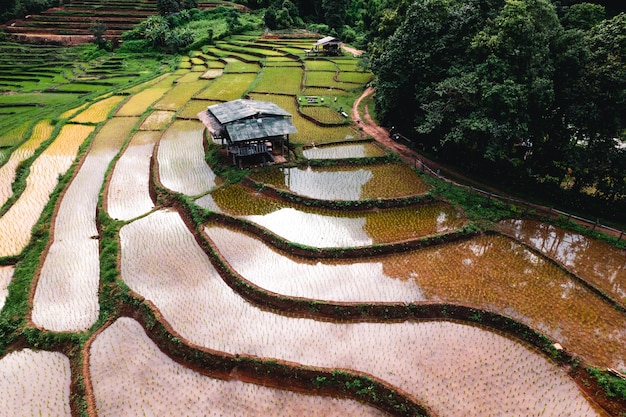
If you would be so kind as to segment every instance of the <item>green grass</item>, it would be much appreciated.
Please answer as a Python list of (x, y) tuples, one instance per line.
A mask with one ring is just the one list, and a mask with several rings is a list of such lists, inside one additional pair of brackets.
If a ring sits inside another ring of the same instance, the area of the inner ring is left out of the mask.
[(626, 399), (626, 380), (622, 379), (607, 372), (594, 368), (587, 368), (587, 370), (597, 381), (600, 386), (605, 392), (606, 396), (610, 398), (615, 398)]
[(305, 67), (307, 71), (330, 71), (335, 72), (339, 70), (339, 68), (336, 64), (331, 61), (324, 59), (305, 59)]
[(251, 73), (242, 73), (238, 74), (224, 74), (220, 77), (216, 79), (206, 88), (198, 93), (194, 98), (203, 99), (225, 101), (234, 100), (242, 97), (250, 88), (252, 84), (257, 78), (257, 74)]
[(228, 59), (228, 62), (224, 69), (224, 72), (229, 73), (258, 73), (261, 68), (258, 63), (249, 63), (241, 61), (234, 59)]
[(300, 93), (303, 74), (303, 70), (298, 67), (273, 67), (269, 68), (264, 68), (260, 75), (260, 79), (253, 91), (256, 92), (279, 94), (295, 95)]
[(346, 119), (337, 111), (325, 106), (300, 106), (300, 112), (324, 124), (332, 124), (339, 125), (349, 123), (349, 120)]
[(348, 126), (334, 126), (330, 127), (320, 126), (300, 116), (297, 111), (297, 107), (295, 97), (283, 95), (261, 94), (251, 94), (253, 99), (273, 102), (292, 114), (292, 120), (298, 132), (290, 137), (290, 141), (294, 144), (299, 145), (309, 145), (313, 143), (319, 144), (330, 143), (345, 140), (355, 139), (359, 137), (359, 133)]
[(351, 72), (341, 71), (337, 77), (338, 81), (359, 84), (367, 84), (372, 78), (372, 74), (368, 72)]

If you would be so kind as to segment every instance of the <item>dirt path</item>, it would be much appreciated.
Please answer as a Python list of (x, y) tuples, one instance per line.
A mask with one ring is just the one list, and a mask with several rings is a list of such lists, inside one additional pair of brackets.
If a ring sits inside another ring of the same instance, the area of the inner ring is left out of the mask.
[[(485, 191), (504, 196), (511, 199), (521, 201), (539, 211), (546, 212), (548, 216), (556, 218), (560, 215), (554, 212), (550, 207), (541, 206), (530, 202), (521, 200), (516, 197), (507, 195), (500, 190), (485, 185), (469, 178), (453, 170), (427, 158), (395, 140), (391, 138), (390, 131), (379, 125), (374, 121), (369, 113), (367, 103), (365, 103), (363, 115), (359, 111), (359, 106), (364, 101), (369, 101), (374, 92), (374, 88), (368, 86), (359, 98), (355, 101), (351, 110), (351, 117), (366, 135), (373, 137), (378, 142), (390, 149), (400, 157), (406, 163), (416, 167), (423, 163), (431, 170), (438, 174), (441, 173), (449, 180), (456, 183), (452, 178), (456, 179)], [(610, 236), (618, 237), (622, 238), (622, 233), (587, 220), (571, 217), (572, 220), (585, 227), (594, 229)]]
[[(416, 166), (418, 162), (423, 162), (430, 168), (434, 170), (449, 171), (438, 164), (397, 141), (392, 139), (389, 130), (379, 125), (372, 119), (367, 105), (364, 106), (364, 114), (360, 114), (359, 107), (362, 101), (369, 101), (374, 92), (374, 87), (367, 87), (360, 97), (355, 101), (351, 111), (351, 117), (366, 135), (372, 136), (375, 140), (393, 151), (404, 161), (409, 164)], [(451, 176), (458, 178), (465, 178), (457, 173), (450, 172)], [(467, 182), (472, 182), (468, 178)]]
[(361, 55), (364, 52), (362, 51), (349, 46), (342, 44), (341, 46), (346, 52), (350, 53), (354, 56), (356, 57)]

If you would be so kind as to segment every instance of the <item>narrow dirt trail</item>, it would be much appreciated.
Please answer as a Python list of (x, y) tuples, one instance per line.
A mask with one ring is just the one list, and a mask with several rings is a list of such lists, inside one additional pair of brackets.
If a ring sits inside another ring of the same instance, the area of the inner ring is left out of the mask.
[[(556, 218), (559, 214), (553, 212), (551, 208), (535, 204), (528, 201), (521, 200), (516, 197), (508, 195), (500, 190), (490, 187), (464, 176), (458, 172), (442, 166), (436, 162), (431, 160), (402, 144), (392, 139), (389, 130), (379, 125), (374, 121), (369, 113), (368, 106), (364, 105), (364, 113), (360, 114), (359, 107), (362, 101), (369, 100), (374, 93), (374, 87), (367, 87), (361, 95), (354, 103), (351, 110), (351, 117), (365, 134), (372, 137), (377, 141), (394, 152), (406, 163), (416, 167), (421, 163), (425, 164), (428, 168), (438, 174), (441, 172), (450, 181), (457, 183), (452, 178), (463, 181), (463, 183), (471, 185), (494, 194), (501, 195), (517, 200), (521, 201), (539, 211), (546, 212), (548, 216)], [(614, 229), (608, 228), (590, 221), (574, 218), (570, 219), (585, 227), (594, 229), (608, 235), (621, 238), (623, 234)]]
[[(444, 171), (443, 167), (406, 146), (392, 139), (389, 130), (379, 125), (372, 119), (367, 105), (364, 106), (364, 114), (359, 113), (359, 107), (362, 101), (366, 100), (370, 100), (374, 92), (374, 87), (367, 87), (359, 98), (355, 101), (351, 110), (351, 117), (363, 131), (367, 135), (371, 136), (378, 142), (390, 149), (408, 164), (415, 165), (419, 162), (424, 162), (431, 169)], [(450, 171), (451, 176), (458, 178), (462, 178), (470, 183), (470, 180), (455, 172)]]

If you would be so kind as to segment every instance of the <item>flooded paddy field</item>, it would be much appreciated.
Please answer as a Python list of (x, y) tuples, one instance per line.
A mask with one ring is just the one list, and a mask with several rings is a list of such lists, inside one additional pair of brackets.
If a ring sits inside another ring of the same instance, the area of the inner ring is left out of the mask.
[(457, 230), (465, 225), (466, 221), (458, 210), (447, 203), (437, 203), (395, 208), (372, 210), (335, 210), (294, 205), (266, 197), (240, 185), (224, 186), (197, 200), (196, 204), (209, 210), (234, 216), (251, 221), (292, 242), (315, 247), (337, 247), (366, 246), (410, 240)]
[[(84, 410), (89, 415), (308, 415), (409, 416), (395, 398), (403, 398), (430, 417), (503, 416), (619, 416), (600, 408), (600, 395), (568, 374), (577, 363), (555, 358), (545, 347), (515, 332), (504, 334), (479, 319), (493, 313), (546, 336), (586, 366), (626, 368), (626, 315), (608, 299), (624, 304), (624, 253), (609, 246), (545, 224), (515, 219), (498, 224), (507, 235), (494, 234), (471, 223), (457, 206), (434, 198), (422, 177), (408, 166), (391, 161), (387, 150), (369, 141), (349, 118), (340, 119), (335, 99), (348, 100), (371, 79), (351, 56), (311, 59), (304, 54), (315, 39), (273, 39), (241, 35), (188, 54), (174, 71), (164, 67), (150, 80), (121, 76), (119, 86), (107, 89), (85, 80), (66, 87), (73, 99), (47, 117), (0, 131), (0, 191), (5, 202), (0, 218), (0, 415), (77, 415)], [(197, 117), (209, 105), (244, 97), (276, 103), (291, 114), (298, 133), (290, 137), (289, 165), (257, 168), (242, 173), (213, 161), (224, 154)], [(459, 305), (476, 311), (471, 319), (394, 318), (381, 314), (349, 319), (341, 315), (314, 314), (317, 307), (407, 308), (417, 306)], [(206, 359), (208, 355), (254, 367), (227, 370)], [(362, 202), (392, 200), (392, 209)], [(261, 298), (306, 306), (303, 311)], [(89, 87), (91, 95), (77, 101), (78, 91)], [(308, 95), (318, 104), (314, 106), (297, 99)], [(252, 289), (265, 297), (252, 298), (243, 289)], [(383, 398), (376, 383), (388, 390)]]
[(301, 195), (321, 200), (355, 200), (397, 198), (423, 194), (428, 191), (428, 187), (421, 177), (404, 163), (361, 166), (315, 167), (272, 168), (256, 171), (249, 176), (252, 180)]
[[(281, 359), (310, 366), (347, 369), (376, 376), (405, 391), (443, 416), (462, 416), (474, 409), (478, 415), (495, 415), (511, 409), (515, 415), (531, 415), (544, 409), (547, 416), (565, 412), (575, 416), (602, 415), (584, 396), (564, 372), (537, 352), (520, 343), (484, 329), (445, 321), (339, 324), (290, 317), (263, 310), (246, 302), (225, 284), (178, 215), (173, 212), (157, 212), (125, 226), (121, 231), (122, 257), (122, 279), (135, 291), (153, 302), (167, 321), (183, 337), (198, 345), (219, 351)], [(149, 248), (142, 244), (144, 238), (156, 243)], [(441, 395), (452, 388), (455, 396)], [(181, 266), (194, 265), (193, 270)]]
[(517, 219), (502, 221), (499, 225), (503, 231), (528, 244), (563, 265), (569, 270), (577, 274), (583, 279), (604, 292), (626, 308), (626, 250), (617, 248), (607, 243), (539, 221)]
[(361, 158), (383, 156), (385, 155), (385, 151), (375, 144), (368, 142), (363, 143), (345, 144), (334, 145), (304, 147), (303, 156), (308, 159), (317, 159), (321, 160), (328, 159)]
[[(128, 318), (120, 318), (97, 337), (91, 346), (90, 373), (95, 392), (96, 408), (99, 416), (177, 415), (196, 416), (207, 416), (240, 415), (264, 417), (269, 415), (276, 416), (343, 416), (347, 415), (375, 417), (388, 415), (374, 408), (353, 401), (292, 392), (233, 380), (211, 378), (179, 364), (158, 349), (138, 322)], [(119, 371), (111, 376), (111, 367)]]

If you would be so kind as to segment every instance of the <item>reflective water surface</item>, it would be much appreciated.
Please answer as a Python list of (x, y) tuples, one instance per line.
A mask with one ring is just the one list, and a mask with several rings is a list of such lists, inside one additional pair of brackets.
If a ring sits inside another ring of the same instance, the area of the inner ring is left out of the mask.
[(617, 248), (599, 240), (593, 239), (572, 231), (556, 227), (552, 225), (534, 220), (511, 219), (500, 222), (499, 226), (506, 232), (511, 234), (521, 241), (529, 244), (565, 266), (570, 270), (606, 293), (623, 306), (626, 306), (626, 250)]
[(249, 177), (255, 181), (267, 184), (277, 188), (288, 190), (296, 194), (323, 200), (347, 200), (352, 201), (365, 199), (396, 198), (423, 194), (428, 191), (428, 186), (411, 168), (404, 164), (385, 164), (383, 165), (330, 167), (305, 167), (283, 168), (278, 167), (265, 169), (252, 173)]

